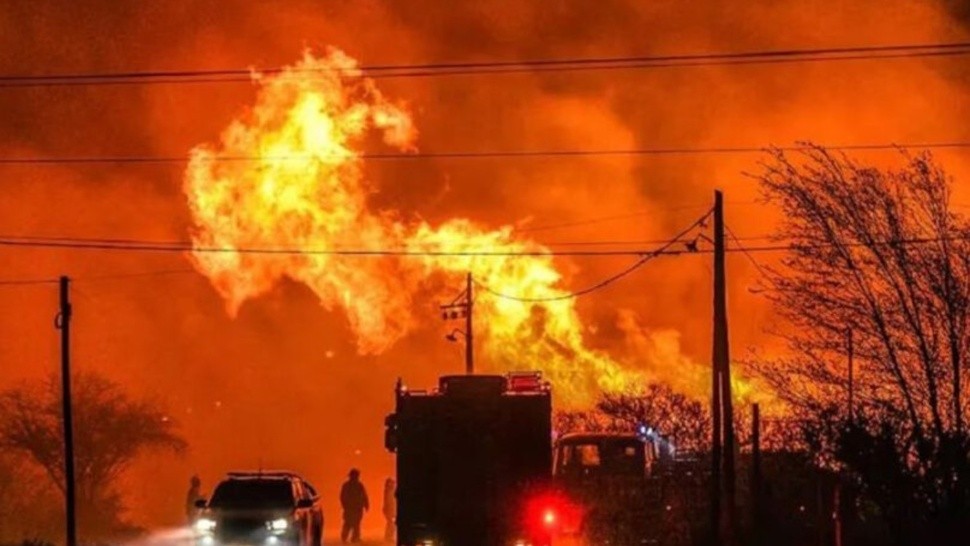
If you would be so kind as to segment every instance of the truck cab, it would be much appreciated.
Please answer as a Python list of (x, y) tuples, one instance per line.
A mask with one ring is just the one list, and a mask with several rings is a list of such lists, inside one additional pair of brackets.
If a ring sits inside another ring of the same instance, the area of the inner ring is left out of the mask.
[(663, 460), (659, 444), (646, 434), (600, 433), (572, 433), (561, 436), (555, 444), (554, 482), (558, 491), (574, 505), (582, 508), (582, 515), (574, 528), (564, 530), (566, 534), (578, 534), (595, 543), (628, 544), (640, 544), (654, 541), (655, 528), (651, 528), (651, 522), (656, 519), (662, 494), (660, 477)]
[(651, 474), (657, 457), (652, 444), (647, 443), (637, 435), (630, 434), (586, 433), (566, 434), (556, 442), (554, 475), (563, 482), (584, 483), (592, 483), (604, 480), (615, 480), (638, 481), (645, 479)]

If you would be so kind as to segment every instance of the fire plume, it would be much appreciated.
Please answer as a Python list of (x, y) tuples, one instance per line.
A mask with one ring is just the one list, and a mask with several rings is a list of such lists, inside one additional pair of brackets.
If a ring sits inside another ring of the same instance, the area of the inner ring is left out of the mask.
[[(365, 176), (360, 149), (369, 135), (379, 134), (386, 145), (405, 152), (413, 150), (417, 132), (406, 105), (387, 99), (346, 54), (334, 49), (319, 57), (307, 51), (299, 62), (274, 75), (253, 74), (258, 87), (255, 106), (225, 128), (217, 145), (200, 145), (192, 151), (183, 185), (194, 221), (192, 236), (194, 246), (226, 248), (229, 252), (194, 252), (190, 259), (224, 298), (231, 315), (247, 300), (264, 294), (285, 277), (309, 286), (325, 308), (343, 310), (362, 354), (382, 353), (417, 326), (416, 301), (420, 293), (448, 298), (466, 272), (492, 290), (533, 299), (553, 298), (567, 293), (561, 286), (562, 276), (544, 246), (515, 236), (510, 226), (490, 230), (468, 219), (453, 219), (436, 226), (391, 210), (374, 210), (367, 201), (375, 190)], [(597, 391), (622, 389), (641, 379), (604, 353), (585, 346), (583, 326), (572, 299), (532, 303), (483, 295), (476, 299), (475, 316), (478, 351), (488, 369), (542, 369), (555, 386), (561, 404), (572, 405), (588, 403)], [(351, 248), (395, 251), (380, 258), (335, 254), (331, 251)], [(300, 249), (304, 252), (271, 254), (230, 251), (244, 249)], [(481, 255), (481, 251), (530, 255)]]

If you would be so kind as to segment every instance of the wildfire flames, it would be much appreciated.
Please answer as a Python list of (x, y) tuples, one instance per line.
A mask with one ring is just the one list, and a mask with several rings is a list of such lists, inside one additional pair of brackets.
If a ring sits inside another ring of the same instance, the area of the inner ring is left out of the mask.
[[(264, 294), (285, 276), (311, 288), (325, 308), (344, 310), (362, 354), (382, 353), (427, 317), (416, 315), (416, 296), (431, 291), (443, 299), (451, 297), (467, 271), (491, 290), (537, 299), (565, 295), (559, 271), (540, 244), (513, 236), (511, 226), (490, 230), (467, 219), (454, 219), (439, 225), (408, 219), (396, 210), (373, 210), (367, 201), (375, 189), (366, 180), (360, 149), (366, 136), (375, 132), (382, 135), (384, 143), (402, 151), (413, 150), (417, 132), (405, 105), (388, 100), (358, 68), (355, 60), (335, 49), (320, 58), (308, 52), (299, 62), (275, 75), (253, 75), (259, 87), (255, 107), (225, 128), (218, 145), (203, 145), (193, 149), (183, 185), (196, 226), (191, 236), (197, 248), (260, 249), (307, 249), (300, 253), (194, 252), (193, 265), (210, 279), (234, 315), (245, 300)], [(621, 390), (640, 378), (604, 353), (587, 348), (583, 339), (583, 327), (573, 300), (529, 303), (481, 295), (475, 301), (476, 341), (481, 360), (492, 370), (542, 368), (565, 404), (587, 403), (596, 390)], [(339, 249), (391, 249), (402, 253), (380, 258), (328, 254)], [(436, 253), (488, 251), (539, 252), (538, 256), (422, 255), (429, 251)]]

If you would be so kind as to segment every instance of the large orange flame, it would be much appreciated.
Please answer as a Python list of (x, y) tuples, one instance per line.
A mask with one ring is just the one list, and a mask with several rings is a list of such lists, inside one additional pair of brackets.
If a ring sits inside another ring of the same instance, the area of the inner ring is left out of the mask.
[[(274, 76), (254, 76), (259, 85), (255, 107), (226, 128), (217, 146), (200, 146), (193, 150), (183, 185), (196, 226), (191, 236), (196, 247), (309, 249), (304, 253), (272, 255), (232, 252), (195, 252), (192, 257), (195, 267), (208, 277), (227, 302), (229, 313), (235, 313), (243, 302), (268, 291), (285, 276), (311, 287), (326, 308), (340, 307), (347, 315), (361, 353), (381, 353), (415, 327), (414, 298), (420, 290), (436, 290), (448, 295), (469, 270), (477, 280), (495, 290), (537, 299), (563, 295), (561, 276), (541, 245), (514, 237), (510, 227), (489, 230), (469, 220), (455, 219), (436, 226), (419, 220), (409, 221), (394, 211), (374, 211), (367, 202), (373, 189), (364, 176), (360, 148), (367, 134), (379, 133), (386, 144), (405, 151), (413, 148), (417, 133), (405, 105), (387, 100), (370, 79), (363, 77), (354, 60), (336, 49), (321, 58), (307, 52), (299, 62)], [(476, 298), (476, 333), (486, 366), (495, 370), (541, 368), (555, 385), (560, 402), (570, 405), (588, 403), (597, 391), (622, 389), (641, 379), (605, 354), (584, 345), (583, 327), (572, 299), (534, 304), (491, 297)], [(396, 249), (407, 253), (383, 258), (351, 257), (311, 251), (343, 248)], [(462, 252), (471, 250), (540, 252), (534, 256), (423, 255), (423, 251)]]

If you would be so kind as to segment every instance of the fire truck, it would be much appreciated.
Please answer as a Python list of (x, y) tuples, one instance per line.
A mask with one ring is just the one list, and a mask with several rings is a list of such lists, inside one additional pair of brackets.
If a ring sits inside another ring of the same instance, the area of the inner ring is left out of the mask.
[(552, 471), (551, 389), (538, 372), (497, 375), (442, 376), (435, 390), (411, 390), (399, 382), (396, 391), (396, 411), (386, 418), (385, 444), (388, 450), (396, 454), (398, 512), (398, 546), (545, 546), (550, 543), (557, 521), (555, 509), (548, 497)]

